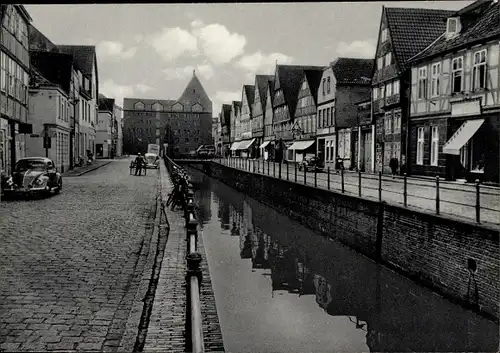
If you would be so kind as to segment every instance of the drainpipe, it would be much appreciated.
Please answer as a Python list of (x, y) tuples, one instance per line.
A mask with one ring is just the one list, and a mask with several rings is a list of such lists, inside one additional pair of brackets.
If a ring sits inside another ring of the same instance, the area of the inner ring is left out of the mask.
[(372, 172), (375, 172), (375, 154), (376, 150), (375, 145), (375, 124), (372, 124), (371, 127), (371, 138), (372, 136), (371, 143), (371, 150), (372, 154), (371, 161), (371, 168)]
[(361, 170), (361, 126), (358, 126), (358, 147), (357, 162), (357, 166), (358, 170)]

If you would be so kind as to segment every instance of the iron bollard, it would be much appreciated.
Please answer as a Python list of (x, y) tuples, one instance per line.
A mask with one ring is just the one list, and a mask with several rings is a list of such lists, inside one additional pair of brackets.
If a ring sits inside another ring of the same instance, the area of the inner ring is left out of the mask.
[(404, 199), (404, 207), (407, 207), (407, 175), (408, 174), (404, 173), (404, 179), (403, 177), (404, 187), (403, 193)]
[(186, 205), (185, 218), (186, 227), (188, 226), (189, 220), (189, 216), (190, 214), (194, 214), (194, 202), (192, 198), (188, 198), (188, 201)]
[(281, 172), (282, 168), (282, 164), (280, 161), (279, 166), (279, 179), (281, 179)]
[(187, 228), (187, 232), (186, 232), (188, 239), (186, 240), (189, 240), (189, 236), (192, 234), (196, 234), (197, 232), (197, 225), (198, 223), (196, 219), (195, 218), (193, 213), (189, 213), (188, 217)]
[(440, 185), (439, 180), (440, 182), (439, 176), (436, 176), (436, 214), (439, 215), (440, 213), (440, 194), (439, 189)]
[(360, 198), (362, 195), (362, 176), (361, 171), (358, 171), (358, 192)]
[(286, 167), (287, 181), (289, 181), (289, 165), (287, 162)]
[(330, 167), (327, 167), (327, 189), (330, 190)]
[(341, 192), (344, 193), (345, 191), (344, 175), (344, 170), (345, 169), (341, 168)]
[(382, 172), (379, 172), (379, 176), (378, 181), (379, 181), (378, 185), (379, 197), (379, 201), (382, 201)]
[(479, 223), (480, 223), (480, 182), (477, 178), (475, 181), (476, 187), (476, 203), (475, 207), (476, 211), (476, 222)]
[(195, 253), (190, 253), (186, 256), (187, 264), (187, 274), (189, 277), (192, 276), (196, 276), (198, 277), (200, 282), (198, 283), (201, 283), (202, 276), (201, 268), (200, 263), (201, 265), (202, 258), (201, 254), (197, 252), (193, 252)]

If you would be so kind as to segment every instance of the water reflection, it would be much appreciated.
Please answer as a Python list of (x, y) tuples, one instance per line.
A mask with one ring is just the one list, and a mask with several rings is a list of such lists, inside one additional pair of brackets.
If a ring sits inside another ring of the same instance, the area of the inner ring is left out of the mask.
[[(230, 230), (228, 237), (239, 237), (239, 258), (243, 261), (251, 260), (251, 269), (270, 279), (271, 297), (285, 293), (311, 299), (323, 314), (341, 321), (326, 321), (320, 325), (331, 325), (331, 335), (325, 337), (313, 323), (303, 325), (301, 329), (309, 334), (317, 344), (323, 344), (323, 349), (311, 342), (308, 351), (347, 351), (359, 349), (353, 336), (364, 337), (363, 342), (371, 352), (390, 352), (403, 351), (426, 352), (436, 351), (449, 352), (475, 351), (480, 352), (498, 351), (499, 326), (444, 299), (335, 242), (317, 235), (281, 214), (192, 169), (193, 180), (203, 192), (197, 193), (201, 221), (215, 228), (214, 221), (211, 217), (210, 206), (218, 208), (217, 212), (220, 231), (224, 237), (224, 230)], [(285, 341), (292, 340), (292, 344), (299, 345), (300, 341), (287, 338), (280, 342), (282, 351), (291, 351)], [(260, 303), (253, 303), (253, 311), (265, 311), (267, 307)], [(294, 301), (297, 312), (305, 308), (308, 302)], [(311, 310), (311, 318), (318, 322), (325, 319)], [(228, 314), (239, 309), (226, 304)], [(272, 332), (278, 328), (269, 326), (262, 330)], [(264, 339), (266, 332), (262, 332), (258, 339)], [(283, 319), (293, 315), (297, 313), (287, 313)], [(204, 232), (204, 239), (213, 236)], [(361, 336), (353, 335), (354, 331), (361, 332)], [(260, 290), (256, 284), (254, 289), (256, 293)], [(277, 305), (272, 301), (267, 305)], [(227, 280), (237, 281), (236, 277)], [(241, 328), (250, 331), (251, 327)], [(323, 326), (320, 330), (329, 330)], [(346, 345), (340, 347), (342, 341)]]

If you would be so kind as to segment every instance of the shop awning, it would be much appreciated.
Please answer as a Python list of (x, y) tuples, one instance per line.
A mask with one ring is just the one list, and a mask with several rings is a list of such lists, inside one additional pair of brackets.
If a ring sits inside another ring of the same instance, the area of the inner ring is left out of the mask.
[(33, 132), (33, 128), (32, 124), (27, 123), (23, 122), (19, 122), (18, 125), (18, 130), (19, 134), (32, 134)]
[(255, 141), (255, 139), (251, 139), (253, 140), (248, 140), (242, 141), (240, 145), (238, 146), (238, 150), (245, 150), (249, 148)]
[(265, 148), (269, 145), (271, 141), (264, 141), (259, 147), (259, 149)]
[(304, 150), (312, 146), (315, 142), (315, 140), (306, 140), (302, 141), (296, 141), (287, 149), (296, 150)]
[(458, 155), (460, 154), (460, 150), (473, 136), (481, 126), (485, 119), (475, 119), (473, 120), (469, 120), (463, 123), (460, 127), (445, 144), (443, 147), (443, 153), (447, 154)]
[(234, 142), (231, 146), (230, 150), (238, 150), (239, 148), (238, 149), (239, 145), (244, 141), (236, 141), (238, 142)]

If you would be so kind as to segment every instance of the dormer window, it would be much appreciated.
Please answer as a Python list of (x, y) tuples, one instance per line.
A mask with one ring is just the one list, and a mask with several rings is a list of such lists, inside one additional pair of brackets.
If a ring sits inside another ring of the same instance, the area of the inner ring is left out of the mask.
[(388, 29), (386, 28), (384, 28), (381, 33), (381, 43), (385, 43), (383, 42), (387, 41), (388, 37)]
[(461, 28), (460, 23), (460, 19), (457, 17), (451, 17), (453, 18), (448, 18), (447, 23), (447, 36), (449, 37), (455, 35), (459, 33)]

